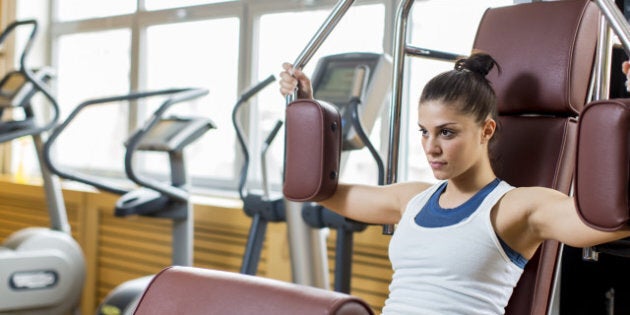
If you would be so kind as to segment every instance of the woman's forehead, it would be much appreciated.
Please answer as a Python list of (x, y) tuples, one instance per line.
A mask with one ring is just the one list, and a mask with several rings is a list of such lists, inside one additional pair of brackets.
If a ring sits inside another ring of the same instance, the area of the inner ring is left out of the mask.
[(457, 121), (457, 122), (469, 120), (474, 120), (474, 118), (469, 115), (460, 112), (457, 106), (440, 101), (428, 101), (420, 104), (418, 110), (418, 122), (422, 124), (422, 122), (436, 124), (442, 124), (446, 121)]

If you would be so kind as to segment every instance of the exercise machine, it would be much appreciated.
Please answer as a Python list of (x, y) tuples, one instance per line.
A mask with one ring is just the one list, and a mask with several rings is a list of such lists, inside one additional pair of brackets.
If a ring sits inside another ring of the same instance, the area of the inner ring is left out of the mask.
[[(81, 248), (72, 237), (59, 181), (50, 171), (43, 160), (44, 133), (53, 128), (59, 117), (59, 108), (55, 99), (48, 90), (46, 85), (53, 76), (53, 72), (48, 66), (35, 70), (28, 69), (25, 64), (25, 59), (33, 43), (38, 27), (36, 20), (25, 20), (11, 23), (0, 36), (0, 43), (4, 41), (10, 33), (21, 27), (31, 27), (31, 32), (21, 56), (19, 69), (7, 73), (0, 81), (0, 117), (7, 111), (22, 111), (22, 117), (11, 120), (1, 120), (0, 125), (0, 143), (8, 142), (18, 138), (27, 136), (32, 138), (39, 161), (50, 221), (50, 227), (32, 227), (20, 230), (10, 235), (0, 246), (0, 314), (67, 314), (77, 308), (81, 294), (85, 275), (85, 263)], [(37, 115), (32, 102), (33, 96), (43, 94), (47, 99), (47, 107), (50, 111), (50, 119), (42, 124), (36, 122)]]
[[(340, 113), (342, 129), (342, 160), (347, 160), (349, 152), (367, 147), (374, 160), (378, 171), (377, 184), (382, 185), (384, 178), (384, 164), (377, 149), (372, 145), (368, 135), (380, 114), (388, 94), (388, 87), (387, 80), (391, 74), (391, 59), (386, 54), (354, 52), (327, 56), (320, 59), (315, 69), (312, 82), (314, 99), (326, 101), (336, 106)], [(355, 232), (360, 232), (366, 229), (367, 225), (344, 217), (322, 206), (312, 203), (304, 203), (302, 207), (302, 216), (309, 227), (316, 228), (331, 228), (336, 230), (336, 237), (334, 275), (333, 287), (335, 291), (349, 293), (352, 269), (353, 237)]]
[[(72, 111), (67, 118), (51, 135), (45, 147), (45, 159), (51, 170), (61, 177), (91, 185), (102, 190), (121, 195), (116, 204), (114, 214), (119, 217), (124, 217), (134, 215), (164, 218), (172, 221), (172, 265), (192, 266), (193, 256), (193, 214), (192, 205), (189, 201), (188, 184), (184, 160), (184, 148), (201, 137), (206, 131), (215, 128), (215, 124), (208, 118), (191, 117), (165, 116), (165, 112), (174, 105), (201, 97), (209, 92), (204, 89), (187, 88), (185, 89), (169, 89), (150, 92), (133, 93), (121, 96), (102, 98), (83, 102)], [(167, 98), (148, 119), (143, 126), (133, 133), (125, 143), (126, 148), (124, 161), (125, 173), (130, 180), (139, 186), (139, 189), (130, 190), (97, 177), (62, 169), (54, 164), (51, 155), (53, 146), (59, 136), (78, 115), (83, 110), (89, 107), (126, 101), (134, 101), (159, 96)], [(96, 314), (132, 314), (143, 292), (153, 276), (146, 276), (123, 283), (115, 288), (98, 307)], [(161, 152), (168, 155), (170, 168), (170, 182), (166, 183), (159, 180), (140, 175), (136, 169), (134, 158), (139, 151)]]

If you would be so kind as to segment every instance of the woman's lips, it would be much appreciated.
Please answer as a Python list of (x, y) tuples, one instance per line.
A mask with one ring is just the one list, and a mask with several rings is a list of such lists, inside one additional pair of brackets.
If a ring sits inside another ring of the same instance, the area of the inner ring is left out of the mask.
[(438, 161), (433, 161), (429, 162), (429, 166), (430, 165), (432, 169), (440, 169), (444, 167), (447, 163), (446, 162)]

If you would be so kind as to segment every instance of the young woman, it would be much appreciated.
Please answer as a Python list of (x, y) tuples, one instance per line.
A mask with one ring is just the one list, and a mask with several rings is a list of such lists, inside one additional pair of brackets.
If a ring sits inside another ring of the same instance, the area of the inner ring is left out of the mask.
[[(398, 183), (386, 186), (376, 186), (340, 184), (335, 194), (320, 204), (342, 215), (359, 221), (376, 224), (399, 224), (390, 242), (389, 255), (394, 271), (389, 297), (383, 310), (385, 314), (502, 314), (527, 261), (531, 258), (543, 240), (554, 239), (574, 247), (586, 247), (630, 236), (630, 231), (604, 232), (590, 228), (581, 221), (576, 211), (573, 198), (551, 189), (539, 187), (514, 187), (497, 178), (492, 168), (489, 147), (497, 130), (497, 108), (494, 91), (485, 76), (497, 65), (490, 55), (478, 53), (456, 62), (455, 69), (438, 75), (427, 83), (421, 95), (418, 110), (418, 127), (422, 137), (422, 147), (435, 177), (440, 181), (435, 185), (418, 182)], [(298, 97), (313, 98), (310, 80), (299, 70), (285, 63), (280, 78), (281, 93), (288, 94), (299, 88)]]

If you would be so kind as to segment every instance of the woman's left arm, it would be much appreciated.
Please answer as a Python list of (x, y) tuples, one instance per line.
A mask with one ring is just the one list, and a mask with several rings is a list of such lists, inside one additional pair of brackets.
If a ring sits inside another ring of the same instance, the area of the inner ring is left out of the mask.
[(625, 227), (617, 231), (610, 232), (598, 230), (591, 227), (582, 221), (578, 214), (573, 197), (568, 196), (555, 190), (541, 187), (532, 187), (528, 188), (519, 188), (525, 195), (530, 196), (528, 208), (528, 224), (531, 230), (540, 240), (553, 239), (574, 247), (588, 247), (628, 237), (630, 237), (630, 228)]

